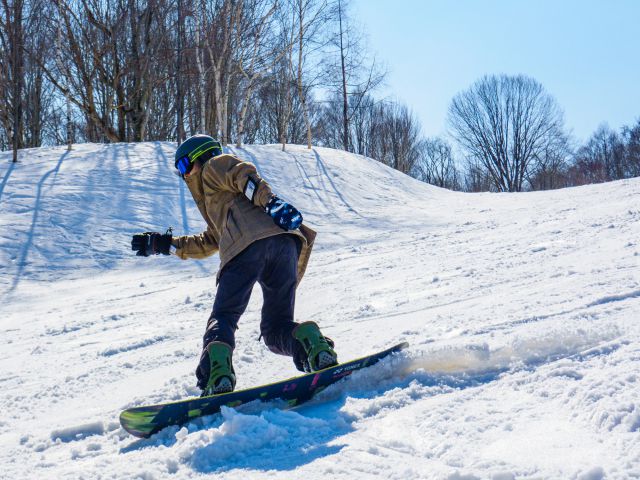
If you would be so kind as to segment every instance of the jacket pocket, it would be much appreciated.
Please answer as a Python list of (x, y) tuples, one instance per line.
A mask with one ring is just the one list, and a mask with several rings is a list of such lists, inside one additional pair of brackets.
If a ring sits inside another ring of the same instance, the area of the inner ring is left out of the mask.
[(235, 218), (233, 212), (231, 208), (228, 209), (225, 226), (223, 236), (228, 236), (229, 242), (230, 244), (235, 242), (240, 236), (240, 230)]

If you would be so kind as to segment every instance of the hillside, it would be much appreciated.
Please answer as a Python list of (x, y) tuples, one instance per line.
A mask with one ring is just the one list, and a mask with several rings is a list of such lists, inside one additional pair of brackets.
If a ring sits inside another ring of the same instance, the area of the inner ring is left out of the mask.
[[(548, 192), (517, 194), (467, 194), (450, 192), (417, 182), (372, 160), (334, 150), (319, 148), (256, 146), (228, 151), (254, 163), (276, 191), (299, 208), (319, 236), (307, 273), (298, 290), (297, 319), (317, 321), (335, 342), (342, 361), (404, 341), (412, 347), (397, 360), (368, 370), (324, 392), (321, 399), (289, 412), (269, 405), (218, 415), (138, 441), (120, 428), (117, 415), (125, 407), (198, 395), (193, 373), (214, 294), (218, 258), (185, 262), (173, 257), (138, 258), (130, 250), (131, 233), (173, 227), (175, 234), (199, 233), (205, 225), (173, 166), (174, 143), (82, 144), (69, 153), (63, 148), (27, 150), (20, 164), (9, 164), (10, 153), (0, 153), (0, 469), (7, 478), (204, 478), (297, 478), (314, 479), (393, 478), (403, 479), (640, 478), (640, 205), (640, 179)], [(273, 355), (257, 339), (262, 294), (257, 288), (238, 330), (234, 362), (240, 388), (291, 376), (296, 373), (290, 360)]]

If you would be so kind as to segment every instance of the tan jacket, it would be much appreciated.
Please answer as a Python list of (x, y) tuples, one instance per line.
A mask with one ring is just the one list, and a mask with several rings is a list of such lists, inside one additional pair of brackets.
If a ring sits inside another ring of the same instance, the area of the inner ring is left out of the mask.
[[(261, 178), (252, 163), (241, 161), (233, 155), (224, 154), (213, 158), (206, 162), (200, 173), (186, 177), (185, 181), (207, 225), (207, 230), (198, 235), (174, 237), (172, 242), (176, 249), (175, 254), (182, 259), (207, 257), (219, 251), (221, 263), (218, 276), (227, 263), (255, 241), (275, 235), (286, 234), (296, 235), (301, 241), (302, 246), (298, 264), (298, 283), (302, 278), (306, 269), (316, 234), (313, 230), (303, 225), (297, 230), (287, 232), (276, 225), (273, 220), (265, 211), (266, 204), (273, 194), (268, 183)], [(244, 190), (250, 178), (257, 184), (252, 203), (244, 193)]]

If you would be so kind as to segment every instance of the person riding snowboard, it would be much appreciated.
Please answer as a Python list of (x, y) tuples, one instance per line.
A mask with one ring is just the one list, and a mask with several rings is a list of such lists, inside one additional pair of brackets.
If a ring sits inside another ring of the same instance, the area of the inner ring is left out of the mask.
[(272, 352), (293, 357), (294, 365), (301, 371), (317, 371), (337, 364), (337, 355), (332, 341), (324, 336), (315, 322), (295, 323), (294, 310), (296, 288), (305, 271), (316, 234), (313, 230), (302, 224), (303, 217), (297, 209), (274, 194), (269, 185), (258, 173), (254, 165), (222, 152), (222, 146), (210, 136), (198, 134), (180, 144), (175, 154), (175, 166), (188, 187), (199, 210), (207, 224), (207, 228), (202, 234), (174, 237), (170, 228), (167, 233), (149, 232), (133, 235), (131, 246), (138, 256), (165, 255), (173, 254), (182, 259), (207, 257), (219, 251), (220, 261), (215, 299), (203, 339), (203, 348), (196, 374), (203, 396), (233, 391), (236, 381), (232, 358), (239, 319), (247, 307), (254, 283), (261, 285), (264, 300), (260, 325), (261, 337)]

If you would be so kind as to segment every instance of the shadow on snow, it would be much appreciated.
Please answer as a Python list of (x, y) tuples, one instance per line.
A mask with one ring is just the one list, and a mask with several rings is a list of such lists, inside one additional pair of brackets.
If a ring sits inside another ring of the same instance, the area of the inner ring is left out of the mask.
[[(53, 174), (54, 181), (63, 162), (69, 156), (70, 152), (66, 151), (59, 159), (55, 167), (44, 174), (37, 184), (37, 190), (31, 225), (26, 240), (23, 245), (18, 262), (17, 261), (18, 268), (9, 290), (5, 293), (5, 297), (10, 295), (16, 289), (20, 282), (23, 272), (28, 261), (29, 254), (33, 244), (34, 239), (36, 235), (36, 229), (38, 222), (38, 218), (42, 208), (43, 193), (43, 189), (49, 177)], [(13, 168), (13, 163), (12, 167), (5, 177), (2, 187), (3, 190), (10, 173)]]

